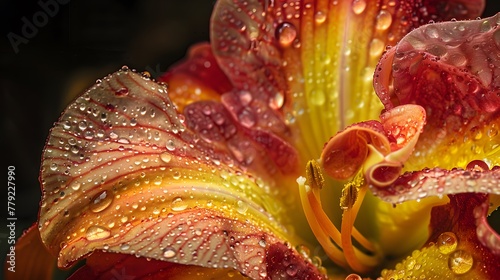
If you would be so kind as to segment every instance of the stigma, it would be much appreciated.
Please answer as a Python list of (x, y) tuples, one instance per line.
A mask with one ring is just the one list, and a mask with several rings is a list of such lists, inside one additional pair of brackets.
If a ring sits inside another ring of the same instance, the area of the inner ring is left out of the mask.
[[(310, 226), (316, 238), (332, 261), (345, 268), (349, 268), (358, 273), (366, 273), (371, 271), (379, 265), (381, 260), (381, 256), (377, 254), (377, 246), (360, 233), (354, 226), (355, 221), (368, 187), (364, 179), (363, 173), (360, 172), (344, 185), (340, 199), (339, 204), (342, 214), (340, 231), (330, 219), (323, 209), (320, 196), (320, 192), (325, 183), (321, 166), (316, 160), (312, 160), (307, 163), (306, 170), (306, 178), (300, 176), (297, 180), (299, 187), (300, 197), (305, 215)], [(356, 242), (357, 246), (353, 245), (353, 238)]]

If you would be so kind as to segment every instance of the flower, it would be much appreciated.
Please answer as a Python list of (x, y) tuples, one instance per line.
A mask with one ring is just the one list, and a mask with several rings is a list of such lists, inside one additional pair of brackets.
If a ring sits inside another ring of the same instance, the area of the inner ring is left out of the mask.
[[(351, 272), (390, 279), (410, 277), (482, 279), (496, 275), (500, 251), (500, 237), (488, 224), (486, 217), (498, 204), (498, 106), (499, 15), (482, 20), (455, 21), (479, 16), (485, 3), (481, 1), (364, 1), (220, 1), (216, 4), (211, 25), (211, 46), (203, 43), (192, 48), (187, 60), (169, 70), (160, 80), (169, 85), (158, 83), (125, 67), (101, 80), (69, 105), (51, 131), (43, 155), (41, 178), (43, 193), (39, 222), (19, 242), (32, 245), (18, 250), (23, 259), (50, 251), (56, 257), (59, 267), (68, 267), (82, 258), (88, 261), (71, 279), (106, 278), (164, 278), (183, 277), (277, 279), (318, 279), (344, 277)], [(43, 269), (54, 260), (46, 256), (36, 264)], [(431, 21), (437, 22), (455, 19), (414, 29)], [(320, 256), (323, 251), (333, 263)], [(361, 278), (351, 273), (349, 279)]]

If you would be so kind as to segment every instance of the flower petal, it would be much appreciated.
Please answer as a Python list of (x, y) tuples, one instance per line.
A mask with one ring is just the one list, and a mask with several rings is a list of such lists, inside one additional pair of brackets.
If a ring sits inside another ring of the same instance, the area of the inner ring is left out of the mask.
[(438, 168), (432, 169), (425, 169), (421, 171), (409, 172), (402, 175), (390, 186), (383, 188), (378, 188), (372, 185), (372, 192), (385, 201), (392, 203), (398, 203), (410, 200), (416, 200), (431, 196), (437, 196), (441, 197), (446, 194), (471, 193), (488, 193), (498, 195), (500, 194), (500, 168), (495, 168), (485, 171), (457, 169), (449, 170)]
[(129, 255), (124, 254), (108, 253), (100, 251), (96, 251), (87, 258), (86, 265), (77, 270), (68, 280), (81, 280), (94, 279), (98, 280), (113, 279), (129, 280), (136, 279), (141, 279), (148, 280), (159, 279), (180, 280), (197, 278), (195, 279), (203, 280), (231, 278), (236, 280), (241, 279), (248, 279), (248, 277), (242, 276), (239, 272), (232, 269), (210, 269), (197, 266), (184, 265)]
[(257, 1), (222, 0), (218, 2), (212, 16), (211, 39), (216, 59), (235, 87), (235, 92), (249, 92), (253, 99), (267, 104), (270, 109), (278, 111), (294, 133), (289, 139), (301, 152), (304, 160), (317, 157), (322, 148), (322, 144), (332, 135), (357, 121), (376, 118), (382, 107), (377, 97), (373, 94), (372, 77), (377, 62), (387, 44), (395, 43), (410, 30), (431, 20), (442, 20), (472, 18), (480, 15), (485, 2), (481, 0), (464, 2), (460, 1), (377, 1), (365, 0), (343, 1)]
[[(49, 252), (42, 242), (36, 223), (23, 233), (23, 234), (16, 242), (14, 254), (14, 258), (12, 260), (10, 255), (6, 255), (4, 275), (6, 280), (33, 279), (47, 280), (52, 279), (56, 266), (56, 258), (52, 255)], [(7, 270), (11, 267), (14, 267), (15, 271)], [(11, 254), (12, 252), (7, 253)]]
[(412, 152), (425, 123), (425, 113), (420, 106), (412, 105), (405, 105), (394, 108), (383, 113), (380, 118), (382, 122), (370, 121), (364, 122), (353, 125), (331, 138), (325, 146), (320, 158), (326, 173), (336, 180), (344, 180), (354, 177), (362, 167), (368, 183), (381, 187), (387, 186), (399, 177), (403, 165)]
[(211, 47), (208, 43), (201, 43), (191, 47), (188, 53), (186, 60), (170, 68), (169, 71), (159, 78), (159, 82), (166, 82), (171, 90), (169, 92), (169, 96), (180, 112), (182, 112), (185, 106), (196, 101), (205, 100), (220, 100), (220, 95), (231, 90), (232, 86), (227, 78), (218, 65), (212, 52)]
[[(51, 252), (58, 255), (58, 266), (66, 267), (96, 250), (136, 255), (154, 259), (215, 268), (233, 268), (254, 279), (264, 278), (272, 271), (266, 257), (278, 243), (301, 244), (300, 240), (289, 233), (285, 227), (290, 223), (284, 213), (283, 190), (274, 188), (270, 173), (263, 172), (261, 177), (248, 174), (248, 168), (225, 147), (197, 135), (186, 123), (194, 120), (191, 115), (185, 117), (177, 113), (167, 96), (167, 88), (124, 68), (99, 82), (71, 104), (51, 131), (43, 156), (41, 179), (44, 190), (39, 222), (42, 239)], [(309, 277), (316, 279), (323, 278), (317, 268), (303, 259), (295, 249), (287, 247), (287, 253), (301, 259)], [(263, 141), (271, 147), (276, 147), (271, 137)], [(194, 103), (186, 107), (199, 106)]]
[[(432, 210), (431, 227), (431, 235), (425, 247), (418, 251), (414, 251), (412, 255), (396, 266), (394, 270), (382, 270), (382, 279), (408, 279), (406, 277), (448, 279), (496, 279), (500, 272), (497, 265), (500, 260), (500, 256), (494, 254), (491, 247), (485, 246), (477, 239), (483, 234), (479, 227), (476, 228), (477, 221), (484, 218), (484, 205), (488, 205), (488, 195), (478, 194), (461, 194), (450, 196), (450, 204), (436, 207)], [(500, 243), (496, 243), (494, 249), (498, 250)]]
[(500, 61), (498, 57), (500, 50), (500, 31), (497, 27), (500, 22), (500, 15), (485, 19), (470, 21), (461, 21), (431, 24), (412, 31), (387, 53), (381, 61), (375, 80), (375, 87), (377, 92), (387, 109), (404, 104), (417, 104), (425, 108), (428, 115), (428, 122), (412, 156), (406, 164), (406, 170), (418, 170), (428, 167), (438, 167), (450, 169), (454, 167), (465, 168), (468, 163), (477, 159), (485, 161), (491, 166), (500, 165), (498, 154), (500, 139), (498, 132), (500, 125), (500, 98), (498, 94), (500, 90)]

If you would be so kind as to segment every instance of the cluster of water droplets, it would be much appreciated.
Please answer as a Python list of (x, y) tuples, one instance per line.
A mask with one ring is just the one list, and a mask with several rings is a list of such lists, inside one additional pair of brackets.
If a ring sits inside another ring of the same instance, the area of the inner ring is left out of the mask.
[[(459, 275), (464, 275), (472, 269), (474, 265), (474, 260), (471, 254), (466, 249), (459, 249), (459, 241), (456, 235), (452, 232), (441, 233), (435, 243), (433, 243), (419, 251), (415, 251), (401, 263), (397, 264), (395, 270), (390, 270), (384, 269), (382, 272), (383, 279), (421, 279), (423, 276), (426, 279), (440, 279), (457, 277)], [(438, 272), (430, 274), (431, 271)]]

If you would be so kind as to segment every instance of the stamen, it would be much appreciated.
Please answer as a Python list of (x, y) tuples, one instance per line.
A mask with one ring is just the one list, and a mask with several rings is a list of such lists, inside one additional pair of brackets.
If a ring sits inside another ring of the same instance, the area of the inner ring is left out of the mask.
[[(348, 265), (342, 251), (331, 242), (328, 235), (323, 229), (314, 213), (311, 208), (312, 204), (309, 204), (308, 197), (311, 192), (311, 188), (305, 184), (306, 179), (304, 177), (300, 177), (296, 180), (299, 185), (299, 191), (302, 204), (306, 218), (314, 234), (318, 241), (321, 245), (330, 259), (339, 265), (343, 267), (348, 267)], [(340, 239), (340, 233), (338, 233), (339, 237)]]
[(320, 165), (315, 161), (310, 161), (307, 165), (306, 173), (308, 186), (305, 178), (301, 177), (297, 179), (299, 186), (301, 200), (306, 217), (313, 232), (316, 237), (325, 250), (328, 256), (336, 263), (344, 267), (350, 267), (356, 271), (361, 272), (367, 272), (377, 265), (379, 261), (377, 257), (368, 255), (352, 245), (351, 234), (358, 243), (370, 252), (376, 253), (376, 246), (363, 236), (353, 225), (367, 189), (362, 173), (357, 176), (344, 188), (341, 200), (341, 206), (344, 211), (342, 221), (341, 232), (336, 228), (322, 208), (320, 197), (320, 190), (324, 184), (324, 179), (322, 174)]
[(347, 261), (349, 265), (354, 271), (364, 273), (368, 272), (378, 265), (378, 259), (375, 257), (367, 255), (353, 247), (351, 238), (354, 227), (354, 222), (367, 189), (366, 187), (363, 187), (358, 190), (354, 191), (356, 187), (352, 185), (349, 185), (345, 187), (352, 190), (346, 190), (347, 195), (348, 194), (356, 193), (359, 199), (349, 202), (354, 202), (350, 206), (345, 208), (342, 216), (341, 233), (342, 247)]

